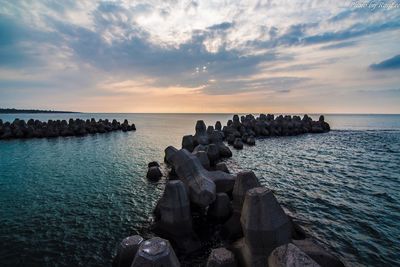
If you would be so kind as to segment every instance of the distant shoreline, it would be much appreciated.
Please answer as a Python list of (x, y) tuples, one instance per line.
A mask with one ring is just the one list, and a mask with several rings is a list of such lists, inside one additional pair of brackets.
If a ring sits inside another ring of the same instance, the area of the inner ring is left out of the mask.
[[(237, 114), (241, 115), (254, 114), (260, 114), (262, 113), (252, 112), (237, 113), (233, 112), (229, 113), (225, 112), (217, 112), (213, 113), (207, 112), (162, 112), (88, 112), (66, 111), (44, 110), (28, 109), (0, 108), (0, 114), (29, 114), (29, 113), (33, 114), (48, 113), (48, 114), (55, 113), (61, 113), (59, 114), (65, 113), (70, 114), (68, 113), (89, 114), (149, 114), (158, 115), (162, 114), (169, 115), (227, 115)], [(396, 116), (400, 115), (400, 113), (329, 113), (322, 112), (318, 113), (307, 113), (308, 115), (315, 116), (323, 114), (327, 116), (343, 115), (346, 116), (376, 116), (385, 115)], [(290, 115), (300, 115), (305, 114), (304, 112), (290, 113), (284, 113), (274, 112), (270, 114), (279, 115), (283, 114)]]
[(0, 109), (0, 114), (24, 114), (24, 113), (28, 114), (47, 113), (81, 113), (79, 112), (67, 111), (63, 111), (45, 110), (25, 109), (16, 109), (13, 108), (9, 109)]

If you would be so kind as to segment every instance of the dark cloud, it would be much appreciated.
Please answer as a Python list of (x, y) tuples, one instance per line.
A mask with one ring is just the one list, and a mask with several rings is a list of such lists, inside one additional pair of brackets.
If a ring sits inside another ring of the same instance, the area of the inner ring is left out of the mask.
[[(349, 7), (330, 17), (327, 21), (331, 23), (339, 23), (343, 21), (348, 21), (356, 19), (364, 19), (368, 16), (374, 15), (375, 14), (379, 14), (383, 16), (387, 15), (385, 13), (385, 9), (379, 8), (372, 9), (370, 8), (351, 8)], [(379, 1), (371, 1), (368, 3), (373, 4), (378, 4)], [(364, 1), (365, 4), (368, 1)], [(362, 2), (361, 0), (360, 3)]]
[(381, 96), (388, 97), (400, 97), (400, 90), (398, 87), (397, 89), (389, 88), (390, 89), (370, 90), (364, 90), (366, 89), (359, 90), (356, 92), (360, 93), (365, 96), (365, 95), (369, 95), (375, 97), (383, 97)]
[(269, 33), (269, 34), (271, 38), (275, 38), (277, 36), (278, 32), (278, 28), (273, 26), (273, 27), (270, 28)]
[(232, 27), (233, 27), (233, 23), (228, 22), (224, 22), (222, 23), (213, 25), (207, 28), (207, 29), (212, 30), (226, 30)]
[(186, 5), (185, 10), (187, 12), (188, 12), (192, 9), (194, 10), (198, 8), (199, 4), (197, 1), (191, 1)]
[[(331, 23), (336, 23), (348, 20), (359, 18), (365, 18), (365, 17), (373, 14), (374, 13), (380, 13), (378, 12), (384, 13), (382, 9), (377, 9), (373, 10), (366, 8), (347, 8), (329, 18), (327, 21)], [(373, 3), (372, 0), (371, 3)]]
[[(35, 48), (40, 45), (48, 41), (57, 41), (52, 38), (53, 33), (44, 33), (28, 26), (23, 25), (16, 19), (4, 15), (0, 17), (0, 66), (11, 68), (19, 68), (28, 66), (39, 65), (43, 64), (41, 56), (35, 53)], [(34, 43), (34, 45), (27, 45), (26, 42)]]
[(288, 93), (292, 90), (303, 86), (312, 79), (304, 77), (289, 77), (273, 77), (256, 79), (236, 80), (226, 80), (219, 82), (211, 82), (205, 85), (203, 91), (208, 94), (215, 95), (228, 95), (234, 93), (252, 92), (267, 93)]
[(395, 70), (400, 69), (400, 55), (397, 55), (393, 57), (385, 60), (379, 63), (374, 64), (370, 65), (370, 69), (377, 71), (386, 70)]
[(80, 3), (74, 0), (64, 0), (62, 1), (46, 1), (46, 7), (60, 14), (64, 14), (67, 12), (71, 11), (71, 9), (76, 9), (78, 6), (79, 4)]
[(351, 26), (346, 29), (341, 31), (331, 32), (326, 32), (322, 34), (308, 36), (303, 39), (304, 44), (318, 44), (335, 41), (341, 41), (362, 36), (381, 32), (389, 30), (395, 30), (400, 28), (400, 21), (390, 21), (388, 22), (377, 23), (371, 24), (366, 24), (358, 23)]
[(25, 29), (16, 23), (13, 19), (6, 16), (0, 16), (0, 47), (9, 46), (9, 45), (13, 45), (22, 39), (24, 34), (26, 34), (26, 33)]
[(319, 49), (324, 50), (337, 49), (349, 47), (355, 46), (359, 43), (355, 41), (344, 41), (346, 42), (341, 42), (328, 45), (322, 47)]
[(325, 66), (332, 64), (340, 60), (341, 58), (336, 57), (334, 58), (330, 58), (325, 60), (321, 60), (317, 62), (304, 64), (295, 64), (287, 66), (281, 67), (277, 67), (271, 66), (270, 68), (266, 68), (266, 71), (271, 72), (293, 72), (309, 70), (318, 69)]
[(307, 29), (311, 28), (316, 26), (318, 24), (297, 24), (290, 26), (290, 27), (283, 35), (279, 36), (276, 40), (276, 45), (280, 45), (281, 44), (285, 45), (287, 44), (292, 45), (296, 45), (301, 44), (303, 39), (306, 34)]
[(8, 79), (8, 80), (3, 79), (1, 80), (0, 81), (0, 89), (13, 89), (28, 88), (26, 87), (33, 88), (48, 88), (54, 86), (51, 83), (42, 81), (26, 80), (28, 81), (16, 80), (12, 80)]
[(354, 10), (349, 9), (345, 9), (345, 10), (336, 14), (327, 20), (330, 22), (338, 22), (348, 18), (353, 14), (354, 14)]
[[(318, 34), (311, 35), (307, 33), (319, 27), (319, 23), (303, 23), (290, 26), (283, 34), (279, 34), (279, 29), (274, 28), (270, 35), (271, 39), (264, 41), (255, 40), (248, 43), (252, 46), (262, 48), (274, 48), (284, 46), (300, 46), (320, 44), (343, 41), (363, 36), (387, 31), (400, 29), (400, 21), (396, 20), (389, 20), (391, 21), (378, 22), (369, 24), (365, 23), (355, 23), (345, 29), (337, 31), (329, 31)], [(336, 48), (341, 48), (340, 45)]]

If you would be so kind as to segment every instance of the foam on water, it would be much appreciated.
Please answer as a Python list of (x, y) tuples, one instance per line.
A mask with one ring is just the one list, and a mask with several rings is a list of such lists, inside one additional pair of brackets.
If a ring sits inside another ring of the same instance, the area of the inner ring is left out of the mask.
[[(146, 234), (151, 212), (163, 191), (165, 180), (155, 184), (146, 180), (147, 163), (154, 160), (162, 161), (164, 148), (169, 145), (179, 146), (183, 135), (193, 133), (196, 119), (204, 119), (207, 125), (219, 120), (224, 124), (232, 115), (170, 114), (41, 114), (27, 115), (18, 115), (20, 119), (36, 118), (40, 119), (89, 118), (128, 119), (137, 125), (137, 132), (100, 134), (85, 137), (0, 141), (0, 266), (81, 266), (109, 266), (116, 246), (124, 237), (136, 234)], [(227, 160), (234, 171), (252, 169), (260, 178), (261, 182), (273, 191), (280, 202), (318, 241), (334, 249), (342, 259), (351, 265), (400, 265), (398, 254), (400, 230), (400, 116), (393, 115), (385, 116), (326, 116), (327, 120), (335, 130), (325, 134), (259, 139), (255, 147), (246, 147), (241, 151), (234, 151), (233, 159)], [(2, 120), (12, 120), (16, 115), (0, 115)]]

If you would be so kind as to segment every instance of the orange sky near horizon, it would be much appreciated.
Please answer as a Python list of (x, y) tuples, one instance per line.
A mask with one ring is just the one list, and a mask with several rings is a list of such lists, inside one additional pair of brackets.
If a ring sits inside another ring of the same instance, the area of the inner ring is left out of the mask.
[[(123, 91), (113, 88), (110, 93), (98, 96), (83, 96), (72, 102), (63, 100), (51, 95), (46, 96), (46, 102), (54, 103), (54, 106), (30, 106), (28, 102), (24, 104), (19, 108), (32, 108), (58, 110), (68, 110), (81, 112), (118, 113), (255, 113), (302, 114), (306, 113), (311, 114), (348, 113), (352, 114), (371, 113), (393, 114), (400, 113), (399, 108), (388, 108), (383, 102), (387, 103), (388, 99), (384, 98), (381, 105), (379, 97), (373, 98), (373, 104), (370, 97), (362, 98), (356, 98), (350, 93), (337, 93), (334, 101), (322, 94), (318, 96), (307, 94), (307, 90), (282, 93), (248, 92), (231, 95), (211, 95), (205, 94), (199, 89), (176, 87), (153, 89), (155, 88), (131, 88), (127, 87)], [(366, 104), (371, 107), (365, 112)], [(396, 99), (393, 99), (392, 104), (395, 107)]]

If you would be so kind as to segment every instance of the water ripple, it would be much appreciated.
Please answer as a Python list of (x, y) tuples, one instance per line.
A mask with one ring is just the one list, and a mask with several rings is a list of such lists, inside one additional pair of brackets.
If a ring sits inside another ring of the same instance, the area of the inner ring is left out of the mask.
[[(128, 235), (136, 234), (149, 235), (148, 227), (152, 211), (163, 190), (165, 183), (164, 179), (157, 183), (150, 183), (145, 179), (147, 163), (154, 160), (162, 161), (164, 148), (169, 145), (179, 147), (183, 135), (193, 133), (196, 119), (205, 119), (206, 124), (214, 124), (216, 120), (227, 121), (232, 115), (201, 115), (117, 114), (79, 114), (80, 118), (130, 119), (138, 128), (137, 132), (108, 134), (65, 138), (0, 141), (0, 266), (109, 266), (117, 243)], [(258, 141), (256, 146), (233, 152), (235, 156), (228, 161), (233, 171), (237, 172), (245, 168), (256, 172), (262, 184), (272, 189), (285, 210), (302, 224), (307, 232), (316, 237), (319, 242), (330, 247), (350, 266), (400, 266), (397, 250), (400, 246), (400, 192), (400, 130), (365, 130), (360, 120), (369, 125), (378, 117), (326, 116), (334, 129), (340, 126), (346, 130), (335, 130), (327, 134), (269, 138)], [(400, 128), (398, 117), (381, 117), (374, 128), (391, 127)], [(62, 114), (36, 116), (52, 116), (51, 119), (65, 119)], [(356, 125), (364, 130), (351, 130)]]
[(256, 147), (234, 152), (234, 157), (226, 161), (237, 171), (250, 168), (261, 178), (262, 183), (273, 190), (284, 207), (305, 227), (306, 231), (317, 237), (318, 241), (330, 247), (350, 266), (368, 265), (379, 266), (398, 266), (400, 262), (396, 249), (400, 246), (399, 210), (400, 190), (400, 159), (397, 153), (400, 143), (400, 131), (344, 131), (335, 131), (322, 135), (309, 135), (292, 138), (272, 138), (259, 140)]

